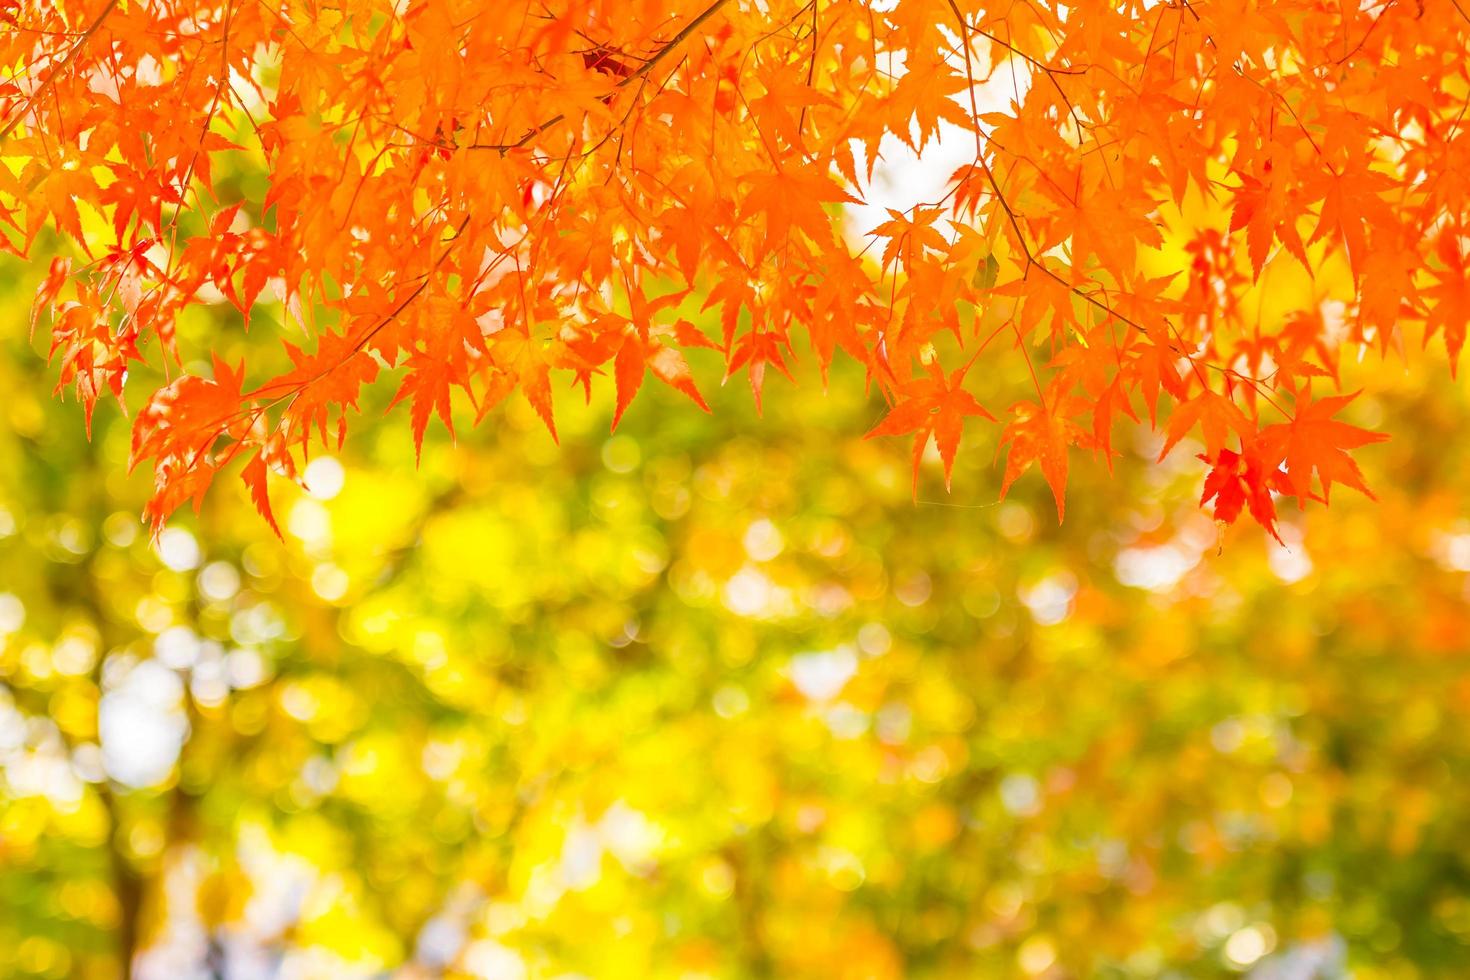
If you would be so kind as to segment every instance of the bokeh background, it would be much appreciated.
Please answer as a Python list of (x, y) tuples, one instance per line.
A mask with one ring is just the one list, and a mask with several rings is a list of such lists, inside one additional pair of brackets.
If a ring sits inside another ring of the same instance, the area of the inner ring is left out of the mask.
[[(1359, 453), (1378, 502), (1340, 491), (1329, 508), (1284, 512), (1280, 546), (1254, 528), (1220, 529), (1196, 507), (1204, 472), (1188, 443), (1157, 465), (1158, 437), (1146, 427), (1120, 432), (1114, 464), (1077, 455), (1064, 525), (1034, 474), (1000, 503), (993, 431), (968, 434), (948, 496), (931, 449), (912, 495), (907, 442), (862, 438), (884, 409), (851, 365), (769, 382), (762, 419), (742, 383), (718, 388), (719, 356), (693, 354), (712, 414), (650, 383), (611, 437), (611, 382), (587, 404), (558, 391), (560, 448), (521, 403), (450, 440), (434, 428), (418, 466), (402, 413), (384, 415), (392, 385), (375, 390), (343, 453), (313, 459), (303, 489), (273, 485), (285, 540), (277, 540), (232, 480), (151, 540), (138, 519), (150, 478), (127, 470), (129, 422), (115, 406), (100, 406), (90, 442), (78, 406), (53, 399), (43, 336), (26, 337), (39, 264), (0, 261), (0, 977), (29, 978), (418, 978), (668, 977), (1393, 978), (1470, 976), (1470, 473), (1470, 402), (1435, 357), (1369, 358), (1344, 370), (1372, 387), (1351, 411), (1393, 438)], [(180, 347), (271, 367), (279, 334), (216, 309), (189, 313)], [(1023, 360), (1003, 357), (971, 376), (984, 403), (1002, 408), (1030, 390)]]

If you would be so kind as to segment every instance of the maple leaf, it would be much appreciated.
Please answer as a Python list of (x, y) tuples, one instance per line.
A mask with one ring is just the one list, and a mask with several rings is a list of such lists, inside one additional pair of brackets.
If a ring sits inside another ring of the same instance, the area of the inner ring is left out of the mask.
[[(1007, 424), (1000, 438), (1000, 447), (1010, 446), (999, 498), (1004, 499), (1010, 487), (1034, 463), (1038, 465), (1054, 497), (1060, 523), (1065, 518), (1065, 495), (1068, 472), (1068, 446), (1088, 444), (1088, 436), (1076, 423), (1041, 404), (1030, 402), (1021, 402), (1012, 407), (1013, 420)], [(1061, 399), (1064, 408), (1075, 407), (1076, 399)]]
[(843, 350), (865, 366), (871, 380), (876, 359), (864, 339), (864, 329), (881, 310), (872, 300), (871, 283), (866, 271), (856, 259), (844, 254), (836, 257), (825, 267), (812, 297), (812, 320), (807, 331), (825, 384), (828, 378), (828, 368), (836, 350)]
[(767, 71), (762, 75), (761, 82), (768, 91), (750, 102), (750, 108), (766, 132), (790, 149), (800, 150), (804, 142), (799, 124), (805, 113), (811, 107), (834, 104), (831, 97), (814, 89), (802, 79), (788, 74)]
[(417, 460), (421, 457), (423, 440), (431, 412), (436, 414), (454, 439), (450, 397), (451, 384), (457, 384), (467, 388), (467, 382), (463, 375), (456, 372), (450, 360), (443, 356), (416, 352), (409, 357), (405, 376), (389, 407), (390, 409), (406, 398), (412, 397), (410, 418)]
[(765, 371), (768, 364), (773, 365), (789, 380), (795, 381), (786, 363), (782, 350), (786, 343), (784, 336), (775, 332), (752, 330), (742, 336), (736, 344), (725, 373), (726, 380), (743, 367), (747, 368), (750, 386), (754, 397), (758, 414), (762, 412), (762, 405)]
[(883, 255), (883, 267), (887, 269), (902, 256), (904, 266), (909, 267), (928, 250), (943, 252), (947, 250), (949, 244), (932, 224), (943, 213), (941, 208), (915, 208), (911, 217), (903, 212), (890, 208), (886, 210), (891, 218), (873, 229), (870, 235), (889, 239)]
[[(1246, 229), (1248, 250), (1255, 281), (1259, 279), (1274, 239), (1279, 238), (1288, 251), (1310, 270), (1304, 246), (1295, 225), (1297, 214), (1293, 211), (1286, 189), (1278, 182), (1266, 183), (1248, 174), (1236, 172), (1242, 184), (1235, 192), (1235, 201), (1230, 224), (1230, 232)], [(1270, 173), (1269, 163), (1266, 172)]]
[(1361, 279), (1368, 260), (1367, 227), (1383, 222), (1390, 208), (1379, 194), (1393, 185), (1385, 175), (1370, 170), (1361, 160), (1355, 159), (1349, 166), (1338, 172), (1318, 175), (1322, 198), (1318, 223), (1308, 244), (1330, 235), (1345, 246), (1355, 279)]
[(1066, 225), (1072, 236), (1073, 278), (1080, 281), (1084, 278), (1088, 257), (1093, 256), (1117, 279), (1125, 281), (1132, 278), (1138, 246), (1157, 247), (1162, 241), (1158, 228), (1145, 216), (1154, 209), (1154, 202), (1115, 190), (1100, 187), (1085, 191), (1076, 206), (1068, 206)]
[[(1274, 344), (1275, 358), (1278, 364), (1277, 378), (1282, 388), (1293, 389), (1296, 375), (1337, 377), (1338, 369), (1337, 351), (1328, 343), (1326, 323), (1320, 306), (1309, 310), (1298, 311), (1287, 317)], [(1315, 365), (1304, 358), (1309, 351), (1317, 357), (1319, 364)]]
[[(1363, 321), (1373, 326), (1386, 339), (1395, 334), (1400, 317), (1412, 310), (1419, 297), (1414, 278), (1423, 260), (1415, 249), (1397, 240), (1395, 236), (1374, 234), (1366, 254), (1352, 259), (1355, 268), (1360, 269), (1359, 312)], [(1456, 358), (1452, 351), (1450, 369), (1454, 371)], [(1432, 331), (1426, 330), (1426, 340)]]
[(348, 408), (356, 408), (362, 387), (376, 379), (380, 363), (363, 350), (349, 333), (326, 332), (319, 335), (316, 353), (309, 354), (289, 342), (283, 344), (294, 369), (245, 394), (245, 398), (271, 400), (283, 397), (291, 398), (288, 413), (299, 422), (299, 434), (303, 442), (310, 437), (313, 427), (326, 440), (329, 415), (334, 407), (340, 414)]
[(978, 416), (994, 421), (994, 417), (961, 385), (968, 366), (957, 369), (947, 377), (935, 362), (931, 360), (925, 375), (900, 386), (897, 399), (887, 415), (866, 434), (865, 438), (915, 433), (912, 456), (913, 472), (913, 491), (916, 498), (921, 458), (930, 437), (934, 438), (943, 466), (946, 490), (950, 489), (952, 469), (966, 418)]
[(38, 288), (32, 307), (30, 329), (33, 336), (41, 311), (54, 306), (59, 295), (69, 278), (71, 271), (70, 259), (59, 256), (52, 260), (46, 278)]
[(1346, 395), (1329, 397), (1300, 405), (1291, 422), (1269, 426), (1260, 432), (1264, 459), (1272, 468), (1283, 462), (1285, 466), (1285, 484), (1302, 502), (1312, 495), (1313, 473), (1321, 482), (1323, 502), (1329, 501), (1331, 484), (1338, 482), (1353, 488), (1375, 500), (1358, 467), (1346, 450), (1387, 440), (1386, 436), (1332, 418), (1361, 393), (1356, 392)]
[(133, 421), (130, 468), (147, 458), (192, 460), (208, 452), (220, 437), (249, 424), (249, 403), (241, 394), (244, 365), (231, 369), (227, 362), (215, 355), (213, 380), (185, 374), (155, 393)]
[(1113, 471), (1112, 431), (1115, 411), (1119, 409), (1128, 417), (1134, 421), (1138, 421), (1122, 385), (1121, 375), (1114, 378), (1097, 396), (1093, 410), (1092, 445), (1105, 459), (1109, 472)]
[(859, 203), (829, 177), (809, 166), (786, 165), (769, 172), (754, 173), (744, 179), (751, 186), (741, 210), (741, 217), (763, 214), (766, 220), (766, 240), (768, 247), (779, 247), (793, 225), (815, 242), (827, 241), (832, 235), (831, 220), (821, 205), (825, 202)]
[[(951, 97), (967, 89), (970, 83), (963, 74), (954, 71), (944, 63), (927, 62), (920, 65), (910, 65), (889, 97), (889, 109), (895, 121), (894, 134), (916, 151), (922, 151), (928, 140), (938, 135), (940, 119), (965, 129), (973, 128), (975, 124), (969, 113)], [(918, 133), (918, 140), (914, 141), (910, 120), (914, 120)]]
[(252, 502), (259, 513), (266, 521), (278, 538), (284, 538), (274, 516), (267, 491), (267, 467), (265, 459), (265, 453), (263, 449), (253, 455), (242, 471), (241, 476), (249, 491)]
[(1187, 386), (1177, 367), (1178, 357), (1164, 332), (1149, 331), (1150, 342), (1135, 345), (1129, 368), (1130, 372), (1135, 378), (1149, 412), (1150, 422), (1156, 422), (1159, 398), (1161, 391), (1181, 400), (1187, 397)]
[(656, 343), (645, 342), (634, 332), (630, 332), (621, 345), (615, 359), (616, 405), (611, 428), (615, 431), (626, 409), (640, 388), (647, 372), (651, 371), (657, 378), (688, 397), (706, 412), (710, 410), (693, 379), (692, 373), (683, 355), (677, 349)]
[(1166, 430), (1166, 439), (1157, 459), (1163, 460), (1182, 438), (1198, 426), (1203, 437), (1207, 453), (1213, 456), (1223, 450), (1229, 431), (1233, 430), (1244, 440), (1255, 437), (1255, 427), (1234, 402), (1227, 396), (1207, 388), (1175, 407)]
[(1198, 454), (1198, 459), (1212, 465), (1206, 477), (1200, 503), (1202, 507), (1214, 501), (1214, 517), (1227, 525), (1235, 522), (1243, 508), (1248, 507), (1250, 515), (1278, 541), (1282, 541), (1276, 526), (1277, 515), (1271, 489), (1279, 473), (1269, 468), (1254, 452), (1239, 453), (1222, 448), (1213, 455)]
[(1459, 357), (1465, 342), (1467, 329), (1470, 324), (1470, 258), (1461, 250), (1460, 236), (1448, 229), (1439, 236), (1436, 252), (1446, 268), (1442, 271), (1435, 270), (1431, 272), (1437, 282), (1421, 291), (1429, 305), (1426, 321), (1425, 342), (1442, 331), (1453, 372), (1457, 371)]
[(86, 239), (77, 202), (81, 201), (92, 202), (100, 198), (101, 192), (89, 170), (76, 166), (59, 165), (47, 167), (39, 176), (40, 198), (33, 207), (31, 227), (37, 227), (35, 218), (43, 215), (39, 205), (44, 204), (56, 226), (72, 238), (88, 255), (92, 254)]
[(521, 376), (520, 387), (524, 395), (545, 425), (554, 442), (560, 444), (554, 417), (554, 410), (548, 365), (544, 361), (532, 358)]
[(163, 224), (162, 211), (165, 205), (179, 203), (178, 193), (163, 177), (162, 173), (155, 171), (140, 172), (128, 166), (115, 164), (111, 167), (114, 179), (99, 195), (99, 203), (113, 207), (114, 232), (120, 241), (130, 221), (136, 216), (139, 226), (150, 231), (155, 236), (160, 233)]

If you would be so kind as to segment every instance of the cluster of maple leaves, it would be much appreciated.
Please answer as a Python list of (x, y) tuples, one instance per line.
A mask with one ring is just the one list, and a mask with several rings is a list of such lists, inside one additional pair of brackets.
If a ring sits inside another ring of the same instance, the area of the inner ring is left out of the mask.
[[(61, 380), (91, 409), (151, 353), (174, 367), (134, 420), (133, 457), (156, 471), (155, 527), (235, 460), (268, 520), (267, 472), (291, 473), (315, 440), (340, 444), (364, 386), (393, 370), (419, 441), (432, 415), (451, 425), (451, 391), (459, 389), (481, 417), (517, 391), (555, 432), (551, 386), (612, 374), (619, 418), (649, 373), (706, 407), (684, 352), (710, 347), (760, 395), (769, 368), (784, 373), (806, 347), (824, 368), (839, 350), (860, 362), (892, 407), (873, 434), (914, 434), (916, 463), (932, 437), (948, 477), (968, 418), (996, 421), (1008, 456), (1002, 490), (1036, 464), (1063, 508), (1069, 453), (1079, 446), (1109, 457), (1117, 417), (1165, 419), (1166, 450), (1193, 434), (1209, 467), (1204, 500), (1227, 523), (1245, 510), (1274, 534), (1277, 496), (1325, 499), (1334, 482), (1368, 492), (1348, 451), (1380, 437), (1338, 421), (1342, 349), (1439, 336), (1457, 359), (1469, 320), (1470, 20), (1460, 0), (1175, 0), (1024, 0), (999, 7), (958, 0), (556, 0), (489, 4), (468, 0), (0, 0), (0, 243), (28, 255), (48, 224), (73, 239), (85, 262), (57, 256), (38, 292), (31, 323), (49, 322)], [(863, 199), (887, 139), (929, 149), (944, 123), (975, 145), (943, 199), (892, 212), (863, 251), (844, 234), (840, 204)], [(216, 358), (210, 376), (184, 373), (174, 325), (191, 305), (231, 303), (247, 323), (263, 302), (278, 302), (280, 329), (306, 332), (286, 372), (262, 379)], [(1298, 263), (1311, 273), (1345, 257), (1353, 286), (1339, 319), (1314, 306), (1277, 322), (1256, 322), (1244, 302), (1273, 263)], [(1025, 358), (1035, 381), (1035, 398), (988, 411), (964, 384), (980, 359)], [(248, 201), (211, 177), (223, 154), (263, 168), (268, 190)], [(719, 312), (719, 336), (708, 336), (675, 310), (691, 294)], [(1168, 235), (1190, 264), (1159, 277), (1147, 268)], [(1190, 198), (1216, 203), (1227, 221), (1173, 221)], [(975, 93), (999, 71), (1012, 81), (1008, 104), (989, 104)]]

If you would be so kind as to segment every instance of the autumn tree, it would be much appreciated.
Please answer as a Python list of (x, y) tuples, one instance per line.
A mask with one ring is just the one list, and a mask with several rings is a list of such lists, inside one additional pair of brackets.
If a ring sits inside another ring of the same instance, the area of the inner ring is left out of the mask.
[[(1245, 511), (1275, 534), (1277, 497), (1327, 500), (1334, 483), (1368, 492), (1350, 451), (1382, 437), (1338, 418), (1356, 394), (1340, 383), (1341, 361), (1440, 341), (1455, 365), (1468, 323), (1470, 17), (1459, 0), (1338, 4), (1324, 0), (1028, 1), (994, 8), (958, 0), (483, 3), (475, 0), (217, 2), (4, 0), (0, 5), (0, 211), (13, 251), (57, 253), (37, 294), (31, 322), (48, 326), (61, 383), (86, 409), (136, 376), (147, 389), (133, 421), (132, 461), (153, 467), (157, 486), (146, 513), (156, 528), (184, 501), (199, 502), (220, 470), (236, 465), (268, 521), (267, 473), (295, 474), (315, 445), (341, 445), (366, 385), (393, 384), (420, 443), (432, 416), (452, 427), (458, 402), (478, 422), (513, 394), (527, 399), (555, 438), (557, 389), (613, 385), (618, 417), (651, 375), (702, 409), (711, 382), (743, 374), (759, 404), (771, 373), (788, 374), (796, 357), (853, 359), (891, 408), (873, 434), (914, 436), (916, 463), (932, 438), (948, 476), (969, 422), (989, 425), (1007, 456), (1001, 493), (1034, 464), (1052, 488), (1059, 518), (1074, 449), (1111, 461), (1115, 421), (1143, 416), (1165, 428), (1164, 453), (1191, 435), (1207, 470), (1203, 502), (1225, 523)], [(848, 228), (843, 206), (869, 197), (876, 168), (901, 145), (920, 155), (961, 140), (974, 145), (939, 199), (913, 202), (873, 228)], [(180, 327), (199, 308), (228, 303), (242, 329), (279, 331), (285, 356), (236, 363), (179, 345)], [(1034, 390), (1015, 404), (981, 404), (973, 382), (1003, 358), (1025, 361)], [(1284, 312), (1270, 301), (1286, 281), (1300, 301)], [(694, 325), (699, 307), (718, 311), (717, 330)], [(226, 160), (251, 179), (217, 180)]]

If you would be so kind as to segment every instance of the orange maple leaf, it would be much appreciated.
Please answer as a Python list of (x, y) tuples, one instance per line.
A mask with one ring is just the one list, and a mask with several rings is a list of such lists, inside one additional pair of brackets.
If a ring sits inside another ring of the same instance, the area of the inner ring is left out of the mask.
[(1163, 460), (1178, 442), (1195, 427), (1199, 427), (1204, 438), (1207, 453), (1213, 456), (1223, 449), (1230, 430), (1234, 430), (1242, 439), (1251, 439), (1255, 434), (1255, 427), (1240, 409), (1228, 396), (1205, 388), (1197, 395), (1176, 406), (1170, 418), (1166, 431), (1166, 439), (1157, 459)]
[[(999, 497), (1003, 500), (1012, 484), (1034, 463), (1038, 464), (1052, 492), (1056, 504), (1059, 522), (1065, 519), (1065, 495), (1068, 473), (1068, 446), (1073, 445), (1088, 445), (1089, 437), (1079, 425), (1043, 404), (1022, 401), (1013, 407), (1014, 419), (1005, 427), (1000, 440), (1000, 446), (1009, 445), (1006, 468)], [(1078, 399), (1060, 399), (1064, 408), (1074, 407)]]
[(1312, 496), (1313, 472), (1317, 475), (1322, 487), (1321, 501), (1328, 502), (1332, 482), (1339, 482), (1355, 489), (1372, 499), (1376, 499), (1365, 483), (1361, 471), (1345, 450), (1387, 440), (1387, 435), (1370, 431), (1331, 418), (1361, 393), (1356, 392), (1346, 395), (1329, 397), (1300, 406), (1291, 422), (1266, 427), (1261, 433), (1261, 443), (1266, 464), (1272, 468), (1281, 463), (1285, 465), (1285, 483), (1302, 502)]
[(636, 332), (630, 332), (621, 345), (615, 358), (614, 369), (616, 388), (616, 406), (611, 428), (615, 431), (625, 411), (640, 388), (647, 372), (651, 370), (655, 377), (688, 397), (707, 413), (710, 409), (694, 381), (689, 365), (681, 352), (675, 348), (641, 339)]
[(994, 417), (961, 385), (968, 366), (957, 369), (947, 378), (936, 362), (930, 361), (926, 374), (899, 387), (898, 398), (888, 414), (866, 434), (865, 438), (915, 433), (912, 456), (913, 468), (913, 489), (916, 497), (921, 457), (930, 437), (934, 438), (943, 465), (946, 489), (950, 489), (951, 473), (966, 417), (978, 416), (994, 421)]

